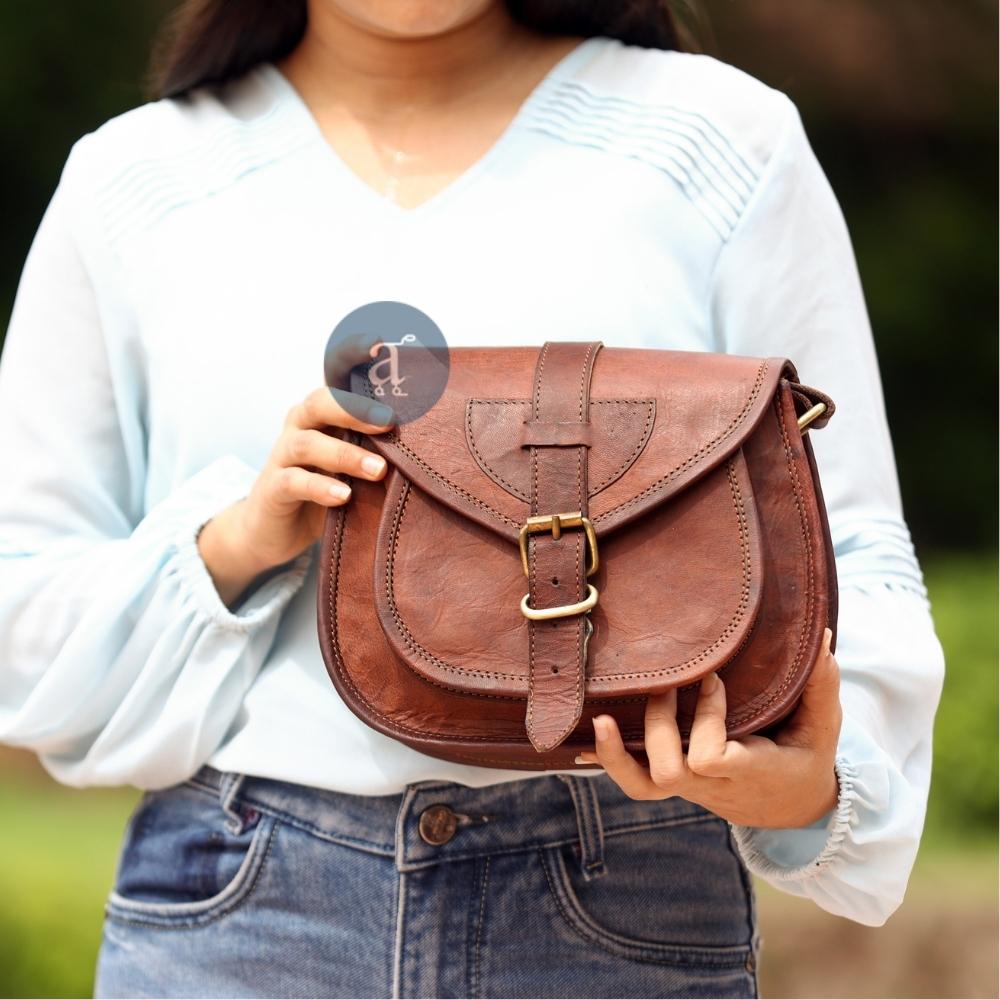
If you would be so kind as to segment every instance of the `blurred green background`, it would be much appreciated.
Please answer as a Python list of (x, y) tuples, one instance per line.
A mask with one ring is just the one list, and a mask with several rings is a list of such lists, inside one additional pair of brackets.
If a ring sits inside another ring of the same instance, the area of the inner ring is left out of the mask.
[[(809, 135), (848, 217), (872, 318), (907, 515), (931, 597), (934, 620), (947, 655), (947, 676), (935, 737), (935, 770), (925, 839), (907, 900), (883, 928), (867, 928), (827, 915), (810, 903), (759, 887), (765, 945), (761, 992), (771, 997), (997, 997), (998, 650), (997, 639), (997, 5), (973, 0), (710, 0), (699, 5), (704, 48), (788, 93), (800, 107)], [(0, 134), (5, 226), (0, 241), (0, 297), (7, 317), (28, 246), (73, 140), (114, 115), (145, 100), (141, 84), (152, 34), (170, 4), (164, 0), (5, 0), (0, 6), (0, 105), (6, 125)], [(90, 996), (103, 899), (110, 885), (118, 842), (135, 794), (129, 790), (70, 790), (53, 784), (27, 754), (0, 750), (0, 996)]]

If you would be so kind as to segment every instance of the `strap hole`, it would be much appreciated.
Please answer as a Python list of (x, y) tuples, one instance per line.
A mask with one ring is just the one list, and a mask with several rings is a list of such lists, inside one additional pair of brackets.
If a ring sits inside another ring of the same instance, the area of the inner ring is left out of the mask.
[(551, 581), (554, 586), (558, 586), (559, 582), (559, 578), (554, 576), (555, 577), (552, 577)]
[(558, 674), (559, 670), (558, 666), (553, 665), (551, 668), (552, 673), (554, 674)]

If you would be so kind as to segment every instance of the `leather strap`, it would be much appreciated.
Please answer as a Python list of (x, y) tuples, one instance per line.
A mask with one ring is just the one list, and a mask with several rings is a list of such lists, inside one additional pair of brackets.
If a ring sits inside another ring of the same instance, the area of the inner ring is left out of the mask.
[[(534, 376), (531, 419), (525, 422), (524, 447), (530, 447), (531, 515), (547, 515), (579, 510), (587, 516), (588, 490), (587, 451), (590, 384), (595, 357), (602, 346), (600, 342), (546, 342), (539, 353)], [(537, 752), (547, 752), (560, 744), (577, 725), (583, 708), (588, 626), (586, 615), (578, 614), (541, 621), (529, 620), (529, 691), (525, 729)], [(565, 530), (557, 540), (550, 531), (530, 534), (528, 542), (529, 602), (535, 610), (577, 603), (586, 596), (586, 539), (582, 528)]]
[(592, 447), (592, 428), (590, 422), (549, 422), (529, 420), (522, 423), (521, 446), (563, 446), (582, 445), (588, 447)]

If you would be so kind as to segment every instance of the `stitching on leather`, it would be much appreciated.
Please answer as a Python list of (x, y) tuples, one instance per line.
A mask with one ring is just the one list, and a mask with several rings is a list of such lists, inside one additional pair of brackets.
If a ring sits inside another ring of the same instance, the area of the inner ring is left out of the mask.
[(476, 441), (471, 420), (475, 398), (470, 398), (466, 405), (466, 430), (467, 440), (479, 465), (491, 473), (508, 491), (527, 502), (531, 499), (490, 466), (480, 451)]
[[(334, 512), (336, 526), (334, 543), (335, 555), (330, 561), (328, 597), (330, 644), (336, 669), (344, 682), (358, 700), (366, 706), (369, 712), (389, 729), (400, 734), (409, 734), (420, 740), (432, 739), (461, 745), (480, 742), (493, 742), (497, 737), (464, 735), (459, 737), (445, 732), (424, 730), (411, 727), (380, 711), (363, 695), (346, 666), (339, 643), (339, 631), (336, 610), (340, 561), (343, 549), (342, 539), (346, 517), (346, 508), (338, 508)], [(522, 769), (526, 760), (513, 758), (483, 757), (472, 755), (464, 756), (452, 753), (453, 757), (475, 763), (480, 762)], [(592, 699), (591, 705), (605, 704), (609, 705), (645, 701), (645, 697), (600, 700)], [(623, 733), (625, 739), (639, 739), (643, 735), (637, 731), (633, 734)], [(472, 692), (461, 692), (465, 697), (486, 697)], [(516, 741), (527, 747), (531, 745), (529, 739)], [(529, 670), (529, 690), (532, 676)]]
[[(583, 705), (585, 670), (584, 653), (585, 615), (580, 615), (575, 623), (577, 646), (575, 663), (576, 675), (574, 706), (572, 716), (569, 722), (555, 739), (555, 745), (559, 745), (576, 728)], [(581, 423), (584, 417), (584, 402), (592, 371), (592, 366), (597, 347), (596, 342), (590, 342), (581, 369), (580, 389), (578, 403), (578, 418)], [(576, 497), (581, 511), (587, 508), (587, 485), (584, 480), (585, 449), (579, 446), (576, 450), (577, 456), (577, 490)], [(582, 537), (577, 535), (574, 540), (575, 555), (574, 578), (577, 588), (577, 599), (583, 599), (579, 582), (583, 571), (581, 564)]]
[[(674, 478), (700, 457), (705, 452), (709, 452), (744, 419), (760, 390), (769, 363), (765, 359), (761, 364), (749, 397), (742, 410), (720, 434), (679, 465), (634, 497), (594, 518), (595, 524), (606, 520), (620, 511), (636, 504)], [(520, 527), (517, 522), (503, 514), (442, 475), (428, 465), (402, 441), (397, 431), (384, 436), (383, 440), (402, 451), (430, 476), (461, 495), (470, 502), (511, 527)], [(541, 376), (546, 346), (543, 350), (536, 379)], [(537, 417), (536, 407), (532, 416)]]
[[(570, 721), (552, 740), (551, 747), (558, 746), (576, 727), (583, 704), (583, 685), (585, 669), (583, 662), (583, 619), (575, 622), (577, 645), (574, 708)], [(534, 719), (534, 678), (536, 669), (534, 635), (539, 626), (532, 620), (529, 624), (530, 644), (529, 677), (529, 695), (526, 728), (529, 734), (535, 734)], [(592, 341), (588, 346), (581, 369), (578, 403), (578, 418), (582, 423), (584, 399), (591, 369), (591, 361), (597, 345)], [(583, 448), (579, 446), (576, 450), (577, 457), (576, 497), (582, 510), (585, 505), (583, 474)], [(541, 390), (542, 370), (548, 346), (548, 341), (540, 359), (533, 402), (534, 417), (537, 418)], [(581, 551), (580, 540), (578, 536), (574, 540), (575, 565), (574, 580), (579, 581), (581, 573)], [(533, 597), (537, 596), (535, 559), (530, 560), (530, 592)], [(533, 495), (537, 506), (537, 449), (532, 447), (532, 456), (535, 461), (535, 480)], [(557, 626), (556, 633), (561, 636), (564, 627), (561, 621)], [(577, 585), (577, 599), (581, 599), (579, 583)], [(562, 685), (563, 679), (560, 674), (558, 686)]]
[(595, 352), (596, 342), (590, 342), (581, 368), (580, 387), (578, 403), (578, 419), (582, 424), (583, 420), (584, 400), (586, 387), (590, 376), (592, 361)]
[[(598, 493), (622, 476), (631, 466), (647, 444), (651, 427), (655, 412), (655, 402), (651, 400), (635, 400), (646, 404), (647, 415), (642, 432), (635, 447), (622, 465), (607, 476), (592, 490), (588, 487), (588, 497)], [(601, 400), (595, 401), (591, 400), (591, 405), (597, 405), (608, 401)]]
[[(380, 711), (363, 695), (346, 667), (339, 644), (336, 610), (336, 598), (340, 559), (343, 547), (341, 541), (345, 519), (344, 508), (337, 508), (335, 514), (337, 526), (336, 559), (331, 561), (330, 580), (328, 599), (328, 605), (330, 617), (330, 643), (334, 658), (334, 664), (343, 681), (357, 699), (366, 706), (369, 712), (389, 729), (398, 733), (408, 733), (421, 740), (439, 739), (465, 743), (473, 742), (492, 742), (496, 737), (484, 736), (467, 736), (456, 737), (450, 734), (417, 729), (406, 725)], [(474, 698), (487, 696), (471, 694)]]
[[(581, 615), (581, 619), (575, 626), (577, 633), (577, 671), (576, 692), (574, 706), (578, 711), (574, 711), (574, 716), (570, 723), (556, 736), (554, 746), (558, 746), (577, 726), (579, 720), (579, 710), (582, 711), (583, 699), (584, 677), (585, 671), (583, 661), (583, 643), (584, 629)], [(575, 579), (579, 579), (580, 572), (581, 552), (580, 538), (578, 537), (574, 539), (575, 545)], [(529, 627), (532, 631), (535, 626), (532, 622)]]
[(516, 528), (520, 527), (519, 523), (496, 510), (488, 504), (470, 493), (433, 469), (399, 438), (392, 439), (386, 436), (389, 443), (405, 453), (409, 457), (429, 475), (447, 487), (458, 493), (471, 503), (480, 508), (509, 526)]
[[(385, 588), (385, 595), (398, 633), (412, 653), (421, 658), (450, 673), (458, 673), (465, 676), (491, 678), (516, 681), (520, 679), (519, 675), (497, 671), (478, 670), (450, 664), (437, 657), (417, 641), (402, 618), (394, 599), (394, 576), (395, 560), (399, 536), (408, 501), (410, 496), (410, 482), (404, 478), (404, 485), (399, 499), (396, 504), (390, 529), (391, 541), (384, 574)], [(518, 696), (503, 696), (482, 692), (468, 692), (461, 690), (461, 694), (472, 693), (482, 697), (499, 698), (506, 700), (523, 700)], [(434, 683), (433, 679), (421, 677)]]
[[(471, 421), (474, 404), (494, 406), (499, 405), (527, 406), (529, 401), (513, 399), (497, 399), (469, 398), (466, 407), (466, 434), (469, 445), (481, 468), (509, 492), (526, 503), (530, 503), (530, 497), (498, 472), (487, 460), (479, 448)], [(621, 464), (615, 468), (598, 484), (592, 488), (588, 487), (588, 498), (594, 496), (623, 475), (631, 466), (647, 444), (651, 426), (655, 413), (655, 401), (647, 399), (600, 399), (590, 401), (590, 407), (611, 404), (644, 404), (646, 408), (646, 417), (642, 432), (633, 450)]]
[(707, 657), (734, 632), (738, 625), (746, 616), (750, 595), (750, 584), (752, 577), (752, 570), (749, 537), (749, 519), (746, 514), (743, 497), (741, 493), (735, 471), (735, 459), (731, 458), (726, 461), (730, 490), (739, 527), (740, 542), (743, 559), (743, 579), (739, 604), (731, 620), (715, 641), (695, 656), (671, 667), (653, 671), (641, 671), (615, 675), (608, 677), (591, 677), (592, 684), (610, 684), (623, 680), (667, 676), (677, 673)]
[[(368, 711), (388, 729), (400, 734), (410, 734), (419, 741), (431, 739), (460, 745), (481, 742), (493, 742), (497, 738), (490, 736), (458, 736), (445, 732), (418, 729), (404, 724), (377, 709), (358, 687), (345, 664), (339, 642), (339, 628), (336, 610), (337, 606), (340, 561), (343, 549), (342, 541), (347, 508), (332, 509), (336, 524), (333, 545), (334, 555), (329, 561), (328, 591), (327, 600), (329, 619), (329, 637), (334, 666), (342, 680), (358, 701), (365, 705)], [(463, 755), (451, 752), (453, 758), (472, 763), (484, 763), (523, 769), (525, 759)], [(633, 698), (592, 699), (590, 705), (614, 705), (646, 701), (645, 696)], [(642, 733), (637, 730), (633, 733), (623, 733), (623, 738), (633, 740), (642, 739)], [(526, 748), (531, 745), (529, 739), (515, 740)], [(483, 697), (473, 693), (461, 692), (464, 696)]]
[[(360, 691), (346, 667), (339, 644), (336, 601), (345, 517), (343, 509), (336, 509), (336, 526), (334, 546), (336, 550), (335, 557), (330, 560), (328, 607), (330, 614), (330, 643), (336, 669), (356, 698), (389, 729), (399, 733), (410, 733), (419, 740), (432, 739), (459, 744), (494, 741), (497, 737), (457, 736), (451, 734), (421, 730), (410, 727), (379, 711)], [(486, 763), (523, 769), (524, 759), (454, 754), (451, 757), (474, 763)], [(783, 424), (779, 421), (786, 452), (786, 460), (792, 477), (803, 536), (808, 537), (799, 500), (798, 485)], [(808, 577), (810, 586), (807, 607), (811, 612), (814, 597), (811, 549), (806, 545), (810, 569)], [(785, 681), (768, 702), (753, 711), (756, 715), (774, 701), (787, 686), (793, 674), (791, 669)], [(614, 704), (646, 700), (643, 697), (606, 700), (592, 699), (591, 704)], [(799, 648), (793, 668), (801, 657), (804, 629), (800, 636)], [(759, 371), (758, 380), (762, 379), (767, 362), (763, 362)], [(780, 398), (775, 401), (775, 408), (782, 412), (783, 403)], [(632, 675), (618, 675), (607, 680), (629, 679)], [(638, 739), (641, 734), (630, 737), (626, 733), (625, 738)], [(467, 692), (461, 692), (465, 696), (478, 696)], [(527, 746), (531, 741), (524, 740), (519, 742)], [(601, 678), (591, 678), (592, 682), (600, 682)], [(730, 475), (732, 478), (732, 460), (730, 460)], [(746, 718), (729, 723), (735, 725)]]
[(540, 396), (540, 388), (543, 370), (550, 342), (546, 341), (540, 354), (538, 364), (535, 375), (535, 384), (532, 402), (533, 414), (533, 418), (537, 420), (538, 412), (538, 407)]
[(722, 432), (679, 465), (637, 495), (593, 519), (595, 524), (608, 519), (618, 512), (634, 505), (669, 482), (697, 460), (704, 453), (710, 453), (722, 439), (730, 435), (734, 428), (742, 422), (760, 391), (769, 362), (765, 360), (760, 364), (756, 378), (747, 401), (742, 409)]
[(815, 580), (814, 565), (807, 524), (807, 518), (801, 496), (801, 490), (785, 425), (785, 399), (779, 388), (774, 402), (786, 457), (786, 463), (791, 481), (806, 555), (807, 569), (807, 595), (806, 612), (798, 638), (798, 644), (795, 657), (780, 684), (762, 704), (757, 704), (727, 723), (731, 728), (757, 716), (775, 702), (788, 687), (798, 672), (798, 667), (804, 651), (806, 633), (812, 620), (815, 600)]
[[(532, 732), (534, 697), (534, 680), (536, 665), (535, 632), (534, 622), (528, 621), (529, 645), (528, 684), (526, 731)], [(535, 539), (529, 535), (529, 594), (535, 593), (536, 561), (534, 557)], [(537, 479), (537, 464), (535, 460), (535, 449), (531, 448), (533, 471)], [(537, 485), (532, 494), (537, 496)]]

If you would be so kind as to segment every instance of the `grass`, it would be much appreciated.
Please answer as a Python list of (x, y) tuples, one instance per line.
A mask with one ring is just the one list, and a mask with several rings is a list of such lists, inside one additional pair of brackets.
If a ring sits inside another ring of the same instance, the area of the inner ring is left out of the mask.
[[(867, 928), (827, 914), (813, 904), (759, 884), (761, 923), (765, 944), (761, 973), (762, 994), (771, 997), (997, 997), (997, 780), (997, 581), (995, 560), (965, 556), (941, 556), (923, 561), (936, 627), (946, 651), (948, 672), (935, 738), (935, 770), (926, 836), (905, 903), (883, 928)], [(90, 997), (104, 901), (112, 880), (120, 837), (137, 794), (131, 790), (71, 790), (49, 781), (29, 756), (0, 751), (0, 957), (0, 996)]]

